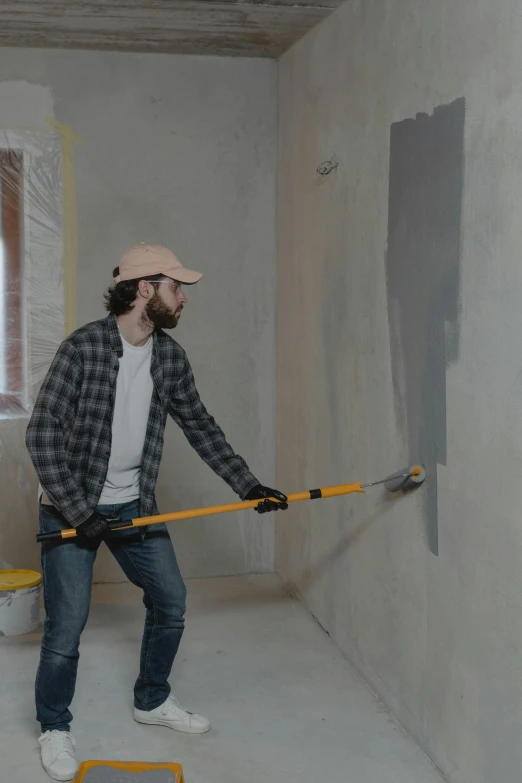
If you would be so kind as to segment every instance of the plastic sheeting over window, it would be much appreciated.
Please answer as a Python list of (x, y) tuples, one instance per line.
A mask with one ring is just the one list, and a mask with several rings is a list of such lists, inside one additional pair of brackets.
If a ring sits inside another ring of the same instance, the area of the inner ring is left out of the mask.
[(59, 132), (0, 130), (0, 418), (13, 418), (28, 415), (39, 387), (64, 335), (63, 252), (63, 208), (61, 140)]

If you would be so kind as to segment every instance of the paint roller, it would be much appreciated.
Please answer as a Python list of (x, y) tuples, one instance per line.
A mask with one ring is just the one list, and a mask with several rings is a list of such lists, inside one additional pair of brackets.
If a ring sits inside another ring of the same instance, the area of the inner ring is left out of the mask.
[[(366, 489), (381, 485), (388, 491), (394, 493), (401, 491), (406, 492), (419, 487), (425, 481), (425, 469), (420, 465), (412, 465), (381, 480), (373, 482), (336, 485), (288, 495), (288, 503), (309, 500), (323, 499), (355, 493), (365, 493)], [(219, 514), (256, 508), (261, 500), (256, 500), (220, 505), (127, 520), (115, 519), (108, 520), (111, 530), (126, 529)], [(57, 530), (37, 534), (37, 542), (42, 543), (62, 539), (74, 538), (78, 535), (73, 527), (69, 529)]]
[(417, 488), (419, 486), (425, 481), (425, 469), (421, 466), (412, 466), (406, 470), (400, 471), (391, 475), (383, 482), (386, 490), (393, 493), (400, 491), (406, 491)]

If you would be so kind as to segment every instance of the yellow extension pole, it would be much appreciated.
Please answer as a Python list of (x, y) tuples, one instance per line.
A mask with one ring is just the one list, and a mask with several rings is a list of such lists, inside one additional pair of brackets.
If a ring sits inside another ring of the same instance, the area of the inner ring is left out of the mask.
[[(256, 508), (261, 501), (261, 499), (253, 500), (176, 512), (133, 519), (115, 529), (119, 530), (187, 519), (213, 515)], [(307, 500), (334, 497), (354, 493), (365, 493), (359, 482), (354, 484), (342, 484), (289, 495), (287, 499), (289, 503)], [(76, 529), (72, 528), (54, 532), (56, 534), (42, 534), (38, 537), (39, 541), (51, 540), (52, 537), (66, 539), (77, 537)]]

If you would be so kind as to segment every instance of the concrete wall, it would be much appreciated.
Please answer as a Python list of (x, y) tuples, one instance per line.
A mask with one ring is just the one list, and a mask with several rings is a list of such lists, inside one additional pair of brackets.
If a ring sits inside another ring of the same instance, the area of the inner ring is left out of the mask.
[[(188, 351), (202, 398), (236, 449), (265, 483), (273, 481), (275, 466), (275, 346), (274, 327), (275, 235), (276, 65), (270, 61), (5, 49), (0, 50), (0, 80), (31, 82), (51, 88), (56, 119), (72, 126), (85, 142), (75, 149), (79, 230), (78, 325), (103, 316), (102, 296), (123, 249), (141, 240), (170, 245), (187, 265), (206, 274), (201, 284), (187, 291), (189, 302), (175, 336)], [(253, 514), (180, 523), (171, 531), (185, 576), (271, 571), (273, 567), (273, 521), (260, 524)], [(13, 566), (36, 566), (38, 553), (32, 538), (36, 528), (35, 480), (22, 448), (23, 422), (0, 422), (0, 437), (5, 445), (2, 464), (10, 465), (11, 480), (3, 496), (3, 513), (9, 513), (11, 535), (3, 540), (3, 561)], [(194, 453), (175, 424), (170, 423), (158, 491), (160, 509), (166, 511), (232, 501), (236, 496)], [(98, 580), (120, 580), (120, 571), (103, 552), (96, 567)], [(23, 487), (13, 481), (15, 466), (23, 460)], [(0, 125), (11, 125), (14, 121), (0, 104)]]
[[(412, 461), (425, 460), (429, 482), (412, 496), (392, 496), (377, 488), (367, 494), (294, 506), (277, 524), (277, 567), (349, 658), (454, 783), (517, 782), (522, 762), (521, 599), (522, 485), (517, 476), (522, 459), (521, 377), (522, 209), (522, 17), (519, 3), (510, 1), (465, 3), (394, 0), (384, 3), (366, 0), (347, 4), (284, 56), (280, 64), (280, 173), (278, 313), (278, 484), (287, 491), (360, 479), (378, 479)], [(316, 166), (335, 152), (340, 165), (327, 176), (318, 176)]]

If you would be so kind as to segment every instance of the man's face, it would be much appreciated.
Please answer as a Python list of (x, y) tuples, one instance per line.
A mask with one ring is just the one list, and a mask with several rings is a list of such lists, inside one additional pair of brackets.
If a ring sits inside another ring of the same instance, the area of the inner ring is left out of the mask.
[(187, 302), (185, 295), (179, 282), (172, 280), (164, 280), (157, 285), (157, 289), (148, 302), (144, 310), (145, 317), (152, 323), (155, 328), (166, 329), (172, 329), (177, 326), (183, 307)]

